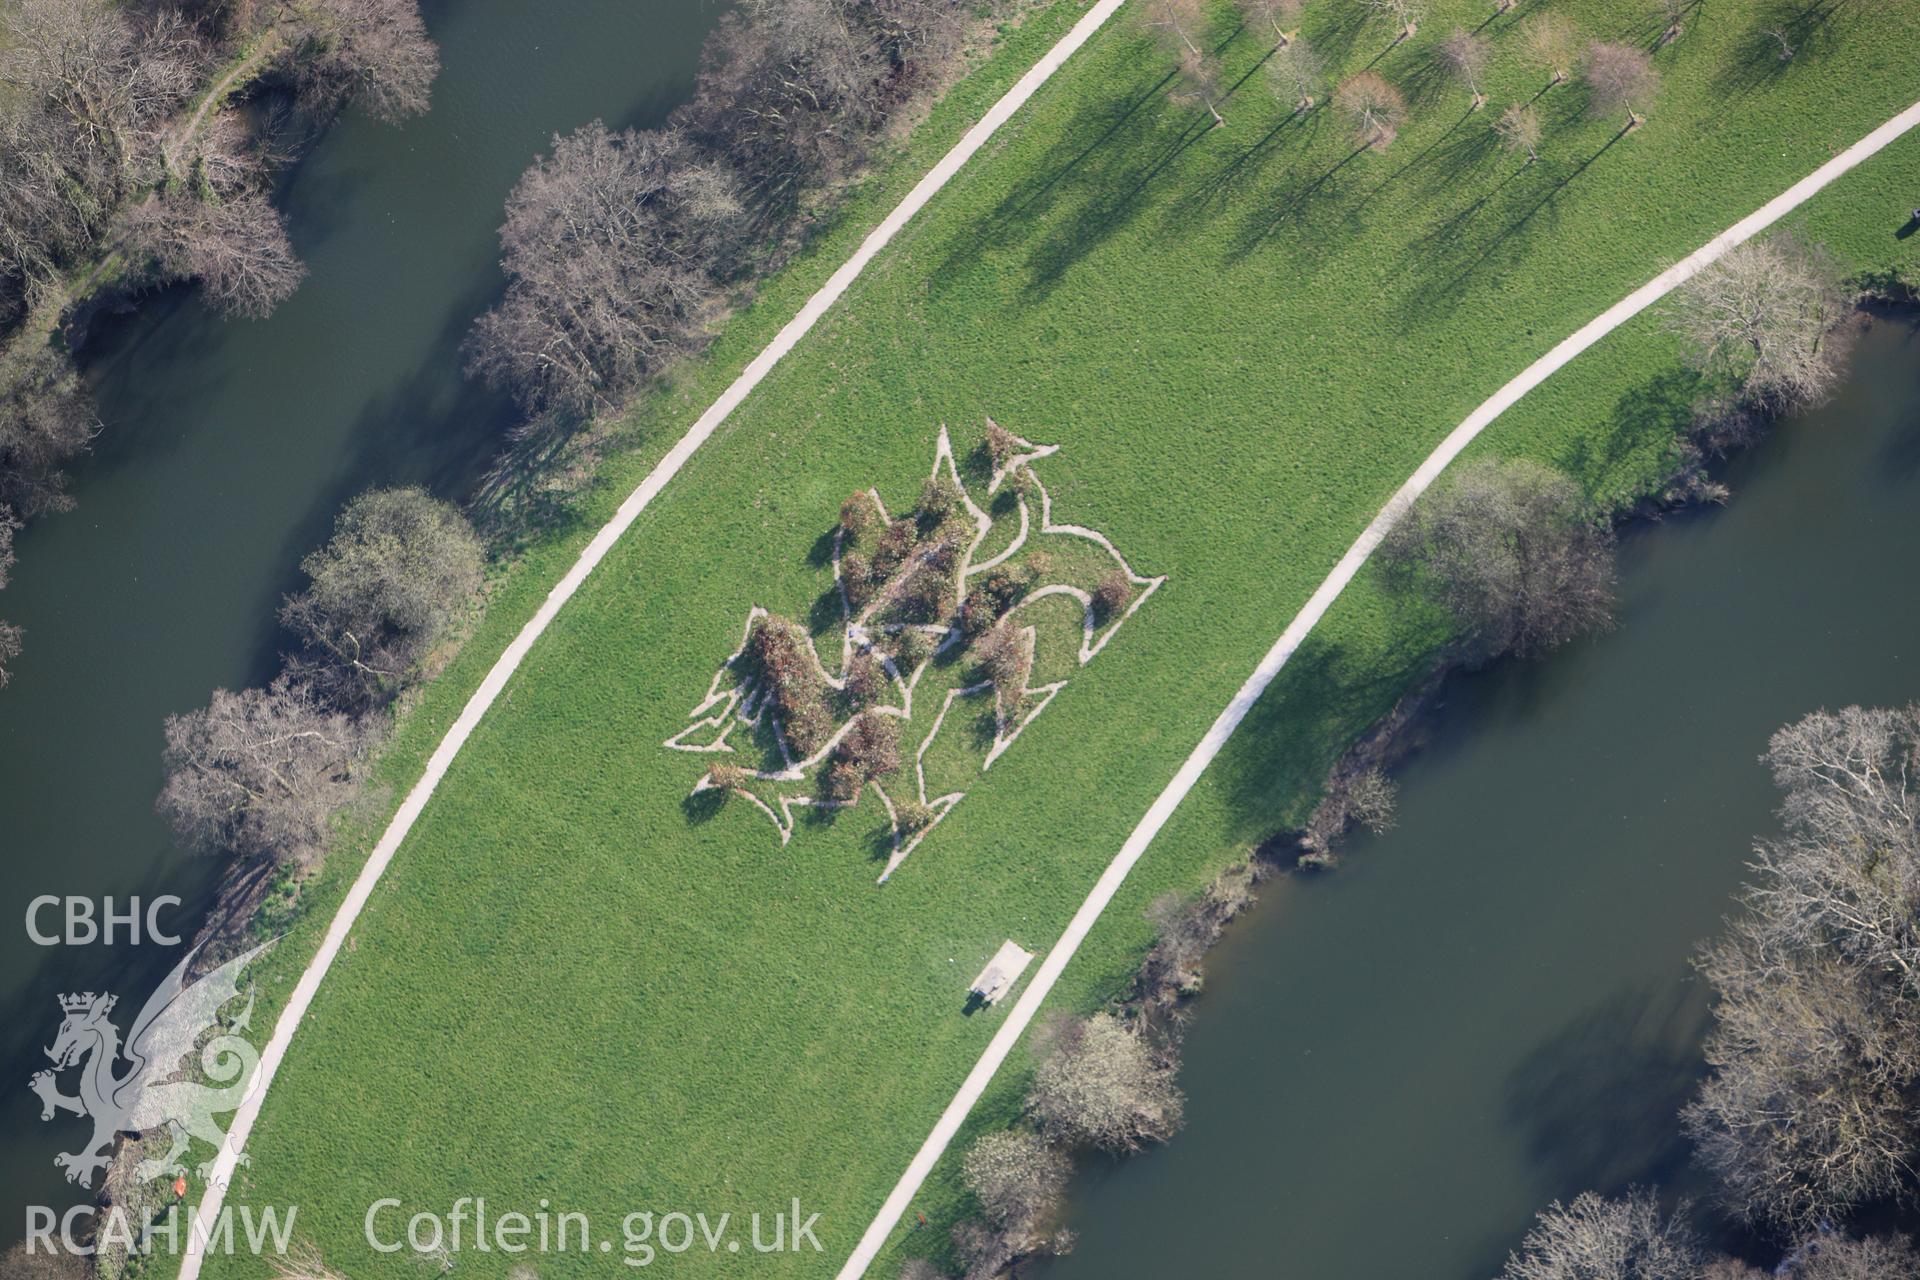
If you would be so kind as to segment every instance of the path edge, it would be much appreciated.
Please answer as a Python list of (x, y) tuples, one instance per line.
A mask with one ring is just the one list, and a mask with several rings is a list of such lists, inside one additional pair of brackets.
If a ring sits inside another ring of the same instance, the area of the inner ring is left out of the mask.
[(1147, 811), (1098, 880), (978, 1060), (837, 1275), (837, 1280), (859, 1280), (876, 1258), (941, 1156), (1140, 857), (1284, 666), (1408, 508), (1486, 427), (1546, 378), (1736, 246), (1767, 229), (1812, 196), (1920, 124), (1920, 102), (1915, 102), (1678, 262), (1673, 264), (1566, 338), (1511, 379), (1456, 426), (1381, 508), (1265, 655)]
[(452, 763), (529, 652), (563, 606), (664, 487), (781, 360), (847, 290), (891, 240), (1040, 87), (1120, 9), (1125, 0), (1098, 0), (933, 166), (723, 392), (632, 491), (494, 663), (428, 761), (427, 766), (394, 815), (337, 910), (318, 950), (298, 979), (266, 1045), (247, 1093), (232, 1119), (190, 1223), (188, 1242), (176, 1280), (198, 1280), (203, 1254), (198, 1242), (209, 1240), (246, 1143), (272, 1081), (302, 1019), (372, 893)]

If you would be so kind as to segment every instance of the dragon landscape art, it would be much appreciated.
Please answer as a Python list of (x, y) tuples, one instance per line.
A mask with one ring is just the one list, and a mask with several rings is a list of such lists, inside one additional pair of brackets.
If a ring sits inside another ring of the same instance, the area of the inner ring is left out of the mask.
[(665, 742), (669, 749), (721, 757), (695, 784), (693, 792), (743, 797), (771, 821), (783, 845), (793, 836), (796, 810), (852, 810), (870, 793), (885, 822), (877, 837), (886, 858), (883, 883), (964, 797), (973, 777), (992, 767), (1065, 687), (1072, 672), (1091, 662), (1166, 579), (1139, 574), (1104, 534), (1057, 520), (1037, 465), (1059, 451), (1010, 433), (990, 420), (976, 471), (985, 475), (982, 501), (975, 500), (944, 426), (938, 436), (932, 470), (914, 509), (895, 515), (872, 488), (847, 499), (831, 541), (835, 623), (819, 635), (757, 603), (749, 608), (738, 645), (720, 664), (686, 728)]

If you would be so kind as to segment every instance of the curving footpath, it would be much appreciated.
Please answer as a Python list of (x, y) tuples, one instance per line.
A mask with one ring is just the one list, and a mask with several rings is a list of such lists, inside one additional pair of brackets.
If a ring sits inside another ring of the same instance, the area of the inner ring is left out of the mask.
[(1546, 378), (1734, 247), (1760, 233), (1841, 176), (1920, 124), (1920, 102), (1915, 102), (1755, 211), (1615, 304), (1530, 365), (1465, 418), (1421, 464), (1368, 525), (1270, 649), (1146, 813), (1097, 882), (915, 1156), (838, 1275), (838, 1280), (856, 1280), (865, 1273), (968, 1115), (1135, 864), (1273, 680), (1349, 584), (1405, 510), (1488, 425)]
[(936, 163), (682, 437), (626, 499), (503, 652), (432, 755), (423, 774), (404, 799), (336, 913), (319, 948), (297, 982), (264, 1050), (248, 1095), (234, 1115), (193, 1218), (178, 1280), (197, 1280), (203, 1258), (196, 1242), (208, 1239), (266, 1093), (312, 1000), (379, 880), (463, 746), (553, 618), (636, 519), (697, 450), (842, 295), (897, 233), (1091, 36), (1117, 12), (1125, 0), (1098, 0), (1060, 42), (1049, 49), (983, 117)]

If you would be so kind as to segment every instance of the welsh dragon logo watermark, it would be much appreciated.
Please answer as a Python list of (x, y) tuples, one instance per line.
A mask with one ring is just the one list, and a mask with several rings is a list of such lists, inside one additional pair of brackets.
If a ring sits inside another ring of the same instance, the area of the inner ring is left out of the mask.
[[(76, 1149), (53, 1157), (69, 1181), (89, 1188), (111, 1159), (118, 1134), (167, 1131), (172, 1142), (165, 1154), (140, 1161), (133, 1174), (142, 1182), (186, 1173), (185, 1159), (195, 1139), (217, 1151), (227, 1135), (215, 1118), (238, 1109), (251, 1090), (260, 1055), (245, 1037), (254, 1005), (251, 987), (241, 1011), (222, 1028), (221, 1011), (239, 996), (239, 974), (271, 941), (233, 958), (193, 982), (187, 976), (200, 949), (191, 950), (159, 985), (134, 1018), (124, 1037), (112, 1017), (118, 1001), (114, 994), (86, 992), (60, 995), (62, 1021), (47, 1054), (53, 1065), (32, 1075), (28, 1085), (41, 1100), (43, 1121), (65, 1112), (92, 1120), (92, 1134)], [(62, 1092), (61, 1077), (77, 1071), (77, 1092)], [(212, 1155), (194, 1169), (203, 1178), (210, 1174)], [(198, 1078), (186, 1071), (197, 1050)]]

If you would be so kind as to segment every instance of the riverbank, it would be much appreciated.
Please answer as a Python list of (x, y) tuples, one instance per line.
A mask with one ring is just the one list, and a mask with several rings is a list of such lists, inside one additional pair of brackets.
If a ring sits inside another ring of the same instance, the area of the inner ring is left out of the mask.
[[(1162, 1151), (1089, 1170), (1068, 1207), (1080, 1249), (1045, 1275), (1133, 1280), (1181, 1266), (1209, 1275), (1254, 1272), (1277, 1254), (1300, 1275), (1491, 1277), (1548, 1200), (1639, 1183), (1704, 1202), (1709, 1190), (1691, 1167), (1675, 1114), (1699, 1080), (1708, 995), (1689, 967), (1697, 943), (1719, 932), (1757, 837), (1772, 833), (1778, 795), (1756, 758), (1773, 730), (1820, 706), (1897, 704), (1914, 690), (1914, 601), (1887, 602), (1858, 589), (1916, 554), (1914, 320), (1899, 314), (1876, 320), (1835, 400), (1790, 418), (1715, 474), (1734, 490), (1728, 507), (1681, 511), (1623, 531), (1619, 627), (1546, 659), (1453, 678), (1420, 726), (1422, 746), (1400, 770), (1400, 824), (1385, 836), (1355, 833), (1337, 874), (1274, 880), (1217, 950), (1186, 1038), (1187, 1129)], [(1717, 1248), (1740, 1242), (1709, 1216)], [(1386, 1213), (1396, 1230), (1368, 1231)], [(1861, 572), (1833, 574), (1841, 557)]]
[[(908, 1051), (947, 1070), (970, 1059), (988, 1025), (948, 1020), (946, 971), (929, 958), (957, 957), (1015, 929), (1045, 939), (1078, 896), (1072, 889), (1131, 822), (1135, 807), (1120, 798), (1151, 793), (1237, 676), (1274, 615), (1296, 602), (1425, 441), (1395, 439), (1386, 422), (1405, 385), (1370, 385), (1324, 419), (1273, 428), (1214, 393), (1229, 374), (1203, 360), (1180, 371), (1181, 384), (1268, 452), (1238, 449), (1225, 426), (1213, 419), (1162, 440), (1162, 400), (1125, 401), (1193, 329), (1155, 309), (1151, 314), (1099, 315), (1137, 329), (1097, 333), (1096, 351), (1051, 351), (1043, 366), (963, 346), (921, 403), (894, 375), (929, 376), (884, 335), (912, 334), (926, 298), (967, 303), (951, 322), (964, 331), (1057, 348), (1069, 335), (1041, 336), (1055, 314), (1085, 318), (1113, 299), (1110, 290), (1080, 292), (1045, 319), (994, 292), (980, 270), (968, 270), (971, 301), (924, 276), (929, 265), (958, 262), (946, 249), (991, 244), (998, 253), (1027, 251), (1059, 226), (1026, 232), (1024, 244), (970, 234), (1009, 188), (1053, 166), (1035, 161), (1056, 145), (1061, 156), (1085, 149), (1074, 94), (1050, 92), (1022, 131), (992, 157), (984, 190), (970, 182), (889, 260), (891, 269), (849, 301), (859, 309), (771, 383), (783, 406), (715, 440), (759, 445), (702, 455), (694, 494), (740, 495), (738, 507), (669, 490), (671, 510), (639, 524), (565, 616), (449, 779), (463, 778), (460, 795), (433, 810), (371, 910), (354, 955), (317, 1003), (315, 1033), (331, 1036), (326, 1067), (295, 1056), (263, 1118), (257, 1188), (268, 1170), (362, 1168), (421, 1186), (424, 1200), (456, 1166), (498, 1169), (502, 1202), (550, 1177), (585, 1187), (588, 1153), (556, 1157), (561, 1167), (529, 1170), (526, 1137), (491, 1127), (471, 1138), (438, 1101), (466, 1091), (441, 1081), (423, 1091), (425, 1109), (391, 1110), (402, 1098), (368, 1098), (349, 1135), (314, 1136), (328, 1126), (310, 1109), (338, 1091), (326, 1080), (369, 1078), (392, 1066), (378, 1029), (426, 1021), (452, 1036), (440, 1065), (499, 1079), (499, 1056), (540, 1061), (532, 1028), (515, 1024), (510, 1007), (537, 962), (549, 982), (586, 984), (644, 1044), (614, 1076), (573, 1056), (562, 1074), (516, 1084), (551, 1101), (541, 1126), (616, 1140), (673, 1189), (700, 1191), (707, 1139), (676, 1126), (683, 1109), (750, 1094), (749, 1081), (784, 1081), (779, 1117), (760, 1114), (761, 1125), (859, 1108), (868, 1131), (821, 1133), (801, 1123), (748, 1153), (756, 1184), (822, 1161), (847, 1166), (836, 1195), (849, 1204), (937, 1094), (939, 1070), (925, 1080), (888, 1077), (850, 1099), (840, 1082), (868, 1063)], [(691, 826), (678, 804), (686, 780), (659, 763), (657, 748), (705, 687), (745, 604), (725, 583), (749, 583), (804, 602), (819, 592), (803, 552), (848, 489), (880, 478), (883, 492), (896, 499), (924, 464), (923, 424), (872, 425), (910, 402), (917, 415), (969, 422), (984, 407), (1037, 440), (1067, 436), (1057, 497), (1066, 517), (1114, 532), (1114, 541), (1148, 571), (1170, 570), (1169, 586), (1020, 746), (1031, 757), (1035, 736), (1055, 745), (1039, 756), (1070, 763), (1074, 776), (1103, 778), (1113, 812), (1088, 812), (1087, 796), (1012, 754), (957, 820), (942, 857), (917, 856), (880, 897), (863, 885), (865, 831), (805, 829), (793, 854), (769, 856), (767, 831), (745, 813)], [(1364, 718), (1360, 707), (1322, 704), (1294, 749), (1322, 758), (1310, 772), (1284, 754), (1258, 761), (1264, 786), (1297, 801)], [(1472, 349), (1474, 305), (1419, 338), (1432, 361), (1415, 363), (1441, 403), (1473, 402), (1473, 369), (1448, 369), (1437, 353)], [(1227, 479), (1170, 513), (1189, 523), (1180, 539), (1167, 535), (1168, 507), (1144, 509), (1139, 476), (1208, 463)], [(1145, 926), (1123, 911), (1106, 921), (1091, 970), (1074, 975), (1073, 1000), (1085, 1003), (1113, 985)], [(1587, 468), (1596, 488), (1632, 492), (1657, 468), (1672, 437), (1646, 430), (1637, 447)], [(1103, 42), (1093, 70), (1073, 79), (1119, 87), (1135, 109), (1159, 112), (1125, 68), (1139, 65), (1137, 44)], [(596, 1119), (640, 1077), (674, 1094), (641, 1110), (659, 1123), (608, 1135)], [(774, 1044), (742, 1046), (709, 1038), (711, 1027), (774, 1029), (833, 1057), (799, 1066)], [(1149, 896), (1219, 862), (1220, 841), (1188, 848), (1172, 863), (1157, 845)], [(1249, 529), (1245, 511), (1271, 510), (1273, 493), (1344, 494), (1337, 511), (1302, 507), (1281, 512), (1281, 528)], [(1633, 251), (1599, 269), (1620, 276), (1658, 252), (1631, 218), (1620, 229)], [(1143, 129), (1134, 158), (1184, 144), (1180, 116)], [(1645, 189), (1669, 147), (1623, 150), (1635, 158), (1616, 180)], [(459, 1008), (441, 1005), (434, 956), (462, 956)], [(1076, 367), (1117, 387), (1046, 387), (1049, 404), (1034, 403), (1033, 385)], [(538, 943), (537, 952), (476, 964), (475, 938)], [(860, 973), (839, 971), (828, 933), (861, 938)], [(897, 1009), (849, 1009), (846, 991), (899, 992)], [(1771, 181), (1806, 154), (1770, 159), (1756, 177), (1750, 169), (1727, 170), (1739, 182)], [(1286, 581), (1247, 601), (1246, 564), (1258, 564)], [(1585, 431), (1562, 424), (1556, 446), (1610, 442), (1606, 424)], [(476, 839), (494, 850), (479, 860), (498, 893), (471, 898)], [(1128, 442), (1126, 456), (1100, 458), (1096, 418)], [(767, 477), (762, 460), (769, 442), (796, 459), (790, 475)], [(600, 982), (608, 962), (645, 988), (615, 997)], [(1212, 351), (1273, 350), (1242, 335), (1212, 334)], [(1503, 354), (1538, 350), (1562, 331), (1512, 337)], [(1524, 262), (1552, 280), (1551, 246), (1537, 243)], [(1209, 565), (1205, 547), (1241, 547), (1245, 562)], [(1167, 670), (1168, 636), (1190, 640), (1180, 670)], [(848, 415), (832, 432), (810, 421), (826, 403)], [(1124, 288), (1141, 299), (1183, 296), (1136, 280)], [(775, 955), (779, 990), (748, 977)], [(1297, 259), (1263, 277), (1263, 285), (1296, 280)], [(715, 991), (712, 974), (738, 974), (750, 987)], [(690, 553), (675, 531), (698, 527), (706, 544)], [(1101, 274), (1095, 264), (1060, 277), (1059, 287)], [(1800, 101), (1770, 125), (1805, 124)], [(1193, 266), (1187, 259), (1162, 263), (1177, 284)], [(1345, 194), (1357, 199), (1389, 174), (1375, 173)], [(1747, 193), (1713, 190), (1707, 202), (1730, 205)], [(604, 919), (581, 920), (581, 903), (601, 903)], [(351, 1241), (353, 1221), (317, 1227)], [(1138, 241), (1109, 249), (1130, 267)], [(1355, 439), (1370, 441), (1380, 455), (1355, 458)], [(1632, 137), (1634, 149), (1658, 136), (1652, 123)], [(1117, 369), (1110, 352), (1147, 348)], [(1400, 669), (1387, 663), (1372, 673), (1381, 685)], [(351, 1200), (357, 1188), (334, 1186), (335, 1203)], [(1585, 301), (1554, 295), (1556, 313)], [(1354, 317), (1363, 330), (1392, 316)]]
[[(456, 502), (470, 492), (516, 419), (512, 404), (461, 377), (458, 343), (496, 290), (500, 205), (527, 162), (553, 135), (594, 117), (654, 124), (685, 97), (715, 10), (694, 0), (668, 7), (590, 0), (558, 27), (542, 12), (507, 0), (474, 0), (435, 12), (431, 32), (444, 60), (433, 110), (399, 130), (349, 110), (283, 176), (275, 197), (310, 278), (271, 318), (224, 321), (189, 287), (147, 296), (135, 312), (100, 314), (81, 361), (90, 396), (108, 427), (71, 469), (78, 509), (29, 526), (0, 613), (32, 633), (0, 705), (0, 864), (8, 871), (4, 908), (15, 927), (0, 937), (0, 1008), (8, 1013), (0, 1056), (17, 1082), (45, 1066), (63, 992), (112, 991), (133, 1011), (179, 958), (180, 947), (35, 946), (20, 925), (36, 895), (187, 900), (160, 913), (170, 930), (189, 936), (208, 905), (219, 864), (181, 851), (156, 813), (164, 718), (205, 705), (214, 688), (240, 689), (264, 682), (288, 640), (274, 618), (282, 593), (298, 588), (297, 562), (324, 540), (342, 502), (370, 486), (417, 484)], [(24, 1087), (0, 1114), (0, 1199), (15, 1207), (0, 1224), (0, 1245), (19, 1239), (26, 1203), (63, 1208), (92, 1194), (65, 1181), (51, 1159), (84, 1137), (70, 1116), (46, 1123)]]

